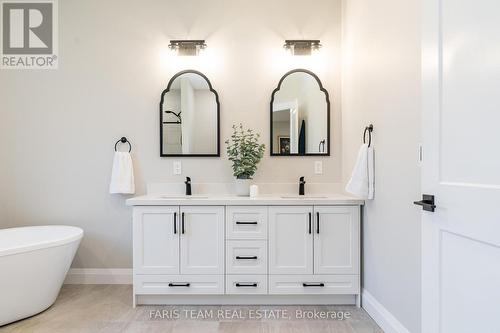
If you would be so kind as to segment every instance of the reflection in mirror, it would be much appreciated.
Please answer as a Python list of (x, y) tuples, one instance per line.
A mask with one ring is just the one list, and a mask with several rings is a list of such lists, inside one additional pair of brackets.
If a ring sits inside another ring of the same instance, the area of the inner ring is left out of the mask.
[(271, 103), (271, 155), (275, 156), (286, 155), (322, 155), (329, 156), (330, 152), (329, 146), (330, 116), (330, 106), (328, 93), (323, 87), (318, 77), (313, 73), (307, 70), (297, 69), (285, 74), (273, 93)]
[(160, 138), (161, 156), (219, 156), (219, 104), (217, 92), (212, 87), (207, 77), (198, 71), (188, 70), (175, 74), (162, 94), (160, 105)]

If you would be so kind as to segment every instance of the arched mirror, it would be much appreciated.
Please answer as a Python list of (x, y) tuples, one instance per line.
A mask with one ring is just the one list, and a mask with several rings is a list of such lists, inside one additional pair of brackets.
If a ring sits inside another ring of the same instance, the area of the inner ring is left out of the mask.
[(310, 71), (303, 69), (296, 69), (285, 74), (280, 80), (277, 88), (273, 91), (271, 101), (271, 136), (270, 148), (271, 156), (330, 156), (330, 105), (328, 93), (317, 76)]
[(177, 73), (171, 78), (166, 89), (161, 93), (160, 110), (160, 153), (162, 157), (177, 156), (187, 157), (220, 156), (220, 132), (219, 128), (220, 108), (218, 96), (207, 77), (198, 71), (188, 70)]

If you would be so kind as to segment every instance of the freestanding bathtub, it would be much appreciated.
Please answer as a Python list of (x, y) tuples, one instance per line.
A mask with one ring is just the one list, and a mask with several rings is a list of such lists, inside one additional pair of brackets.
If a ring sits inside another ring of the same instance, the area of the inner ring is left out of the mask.
[(0, 229), (0, 326), (34, 315), (50, 307), (56, 299), (83, 235), (83, 230), (76, 227), (56, 225), (52, 226), (40, 226)]

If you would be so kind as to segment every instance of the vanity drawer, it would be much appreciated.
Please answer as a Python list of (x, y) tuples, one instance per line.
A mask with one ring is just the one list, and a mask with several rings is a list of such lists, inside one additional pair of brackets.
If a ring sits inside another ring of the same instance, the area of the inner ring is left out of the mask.
[(271, 275), (269, 278), (269, 294), (359, 294), (359, 275)]
[(267, 239), (268, 212), (268, 208), (263, 206), (228, 206), (226, 210), (226, 239)]
[(136, 294), (211, 294), (221, 295), (224, 294), (224, 275), (134, 275), (134, 290)]
[(268, 290), (267, 281), (267, 275), (230, 275), (226, 277), (226, 294), (267, 294), (267, 288)]
[(267, 241), (263, 240), (243, 240), (237, 241), (231, 240), (233, 241), (226, 241), (226, 274), (267, 274)]

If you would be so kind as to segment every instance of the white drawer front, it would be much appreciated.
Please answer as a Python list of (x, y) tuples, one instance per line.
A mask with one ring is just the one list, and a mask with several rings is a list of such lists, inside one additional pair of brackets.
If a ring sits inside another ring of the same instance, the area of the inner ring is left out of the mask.
[(244, 206), (228, 206), (226, 210), (226, 239), (267, 239), (267, 231), (268, 209), (267, 207), (257, 206), (252, 206), (248, 207)]
[(267, 281), (267, 275), (231, 275), (226, 277), (226, 294), (267, 294), (267, 288), (268, 290)]
[(253, 240), (242, 240), (238, 241), (226, 241), (226, 274), (267, 274), (267, 241), (263, 240), (251, 241)]
[(269, 278), (269, 293), (272, 294), (359, 294), (359, 275), (271, 275)]
[(215, 294), (220, 295), (224, 294), (224, 275), (134, 275), (134, 289), (136, 294)]

